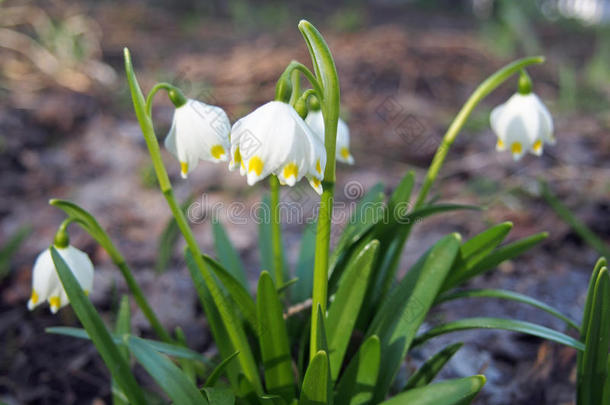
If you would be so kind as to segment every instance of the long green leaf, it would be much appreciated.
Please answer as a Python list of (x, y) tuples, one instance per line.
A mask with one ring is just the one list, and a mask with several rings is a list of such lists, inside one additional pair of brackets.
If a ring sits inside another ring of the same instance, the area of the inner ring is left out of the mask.
[(462, 272), (450, 280), (452, 281), (443, 286), (443, 290), (455, 287), (465, 282), (494, 268), (502, 262), (513, 258), (530, 249), (548, 237), (548, 232), (543, 232), (527, 237), (500, 247), (481, 259), (478, 263)]
[(336, 405), (363, 405), (369, 403), (373, 396), (373, 391), (378, 377), (380, 362), (380, 343), (379, 339), (376, 335), (372, 335), (362, 344), (355, 356), (350, 362), (340, 379), (337, 385)]
[(539, 309), (546, 312), (563, 321), (569, 326), (580, 331), (580, 327), (572, 320), (558, 310), (547, 304), (523, 294), (518, 293), (506, 290), (496, 289), (474, 289), (472, 290), (467, 290), (450, 293), (439, 296), (437, 303), (441, 303), (457, 299), (466, 298), (493, 298), (510, 300), (522, 303)]
[[(364, 313), (370, 312), (372, 308), (376, 307), (381, 299), (386, 296), (389, 291), (395, 276), (406, 240), (410, 232), (412, 226), (426, 217), (442, 213), (460, 210), (481, 210), (477, 206), (457, 204), (435, 204), (424, 206), (411, 212), (402, 214), (394, 221), (390, 223), (388, 227), (383, 228), (384, 234), (378, 234), (374, 231), (374, 237), (382, 241), (382, 248), (379, 255), (381, 261), (377, 268), (375, 275), (375, 281), (370, 285), (365, 302), (370, 302), (369, 308)], [(389, 241), (387, 235), (391, 235)]]
[(424, 386), (430, 383), (457, 351), (463, 346), (462, 341), (448, 346), (431, 357), (412, 375), (411, 375), (403, 389), (405, 391)]
[(506, 237), (512, 228), (512, 223), (506, 222), (489, 228), (473, 237), (460, 246), (460, 252), (455, 264), (447, 278), (442, 290), (446, 290), (452, 286), (457, 285), (460, 279), (466, 275), (476, 265), (499, 245)]
[(366, 290), (377, 250), (379, 245), (379, 241), (375, 240), (363, 246), (356, 256), (351, 258), (341, 279), (334, 300), (329, 309), (326, 323), (329, 346), (329, 357), (332, 380), (335, 381), (341, 369), (342, 362), (358, 316)]
[(344, 258), (349, 248), (360, 240), (366, 232), (372, 228), (379, 220), (383, 219), (385, 210), (384, 200), (385, 196), (383, 192), (384, 187), (382, 183), (378, 183), (366, 193), (356, 205), (351, 215), (347, 224), (343, 230), (331, 255), (329, 261), (329, 274), (332, 275), (336, 267), (342, 258)]
[(6, 277), (9, 273), (10, 269), (10, 262), (13, 257), (17, 252), (22, 244), (32, 231), (32, 228), (29, 226), (24, 226), (16, 230), (10, 237), (8, 241), (0, 248), (0, 281)]
[(216, 383), (221, 375), (225, 372), (229, 364), (238, 354), (236, 351), (235, 353), (228, 357), (223, 360), (212, 372), (208, 377), (205, 382), (204, 387), (213, 387)]
[(403, 303), (386, 314), (384, 319), (373, 333), (380, 337), (381, 345), (381, 363), (379, 379), (375, 390), (374, 401), (379, 402), (385, 397), (395, 377), (416, 333), (424, 319), (458, 253), (460, 242), (460, 235), (452, 234), (443, 238), (431, 249), (424, 262), (421, 273), (411, 294)]
[[(115, 328), (115, 333), (121, 335), (129, 334), (131, 330), (130, 322), (131, 320), (129, 302), (129, 296), (123, 295), (121, 299), (117, 316)], [(112, 400), (114, 405), (128, 405), (128, 400), (125, 394), (121, 389), (114, 378), (112, 378)], [(129, 363), (129, 352), (126, 346), (121, 346), (119, 350), (124, 359)]]
[(241, 312), (245, 320), (249, 323), (253, 330), (256, 330), (258, 326), (257, 322), (256, 305), (252, 297), (246, 288), (227, 270), (219, 263), (210, 257), (204, 254), (202, 255), (204, 260), (210, 267), (227, 291)]
[[(251, 375), (255, 375), (253, 364), (254, 362), (251, 350), (245, 339), (245, 335), (241, 327), (241, 321), (234, 317), (232, 322), (224, 322), (210, 290), (207, 285), (189, 250), (185, 250), (186, 263), (195, 286), (199, 298), (202, 305), (215, 342), (218, 345), (220, 353), (223, 358), (227, 358), (237, 351), (241, 352), (238, 356), (239, 362), (233, 362), (228, 365), (228, 377), (233, 387), (237, 389), (240, 383), (238, 378), (239, 370), (244, 368), (248, 369)], [(240, 341), (239, 347), (234, 344), (228, 331), (230, 327), (234, 328), (234, 332), (244, 337)], [(241, 348), (245, 349), (247, 354), (242, 358)], [(217, 297), (226, 304), (227, 302), (225, 297)], [(217, 285), (215, 291), (221, 290)], [(261, 382), (255, 379), (259, 384)]]
[(234, 247), (221, 223), (216, 219), (212, 221), (212, 228), (214, 239), (214, 246), (220, 262), (241, 284), (244, 288), (248, 289), (248, 284), (245, 269), (237, 251)]
[(381, 403), (383, 405), (466, 405), (470, 403), (482, 388), (486, 382), (485, 377), (480, 375), (465, 378), (449, 380), (410, 390)]
[(566, 222), (581, 238), (601, 255), (610, 257), (610, 246), (607, 244), (598, 236), (583, 222), (576, 217), (559, 199), (551, 190), (546, 182), (541, 181), (540, 184), (543, 197), (544, 197), (549, 205), (554, 209), (558, 216)]
[(587, 325), (583, 325), (585, 348), (578, 370), (577, 397), (579, 405), (587, 405), (602, 404), (603, 399), (604, 387), (608, 372), (608, 350), (610, 339), (610, 281), (607, 268), (603, 266), (598, 273), (593, 288), (589, 293), (594, 295), (591, 301), (591, 310)]
[(85, 294), (73, 273), (54, 247), (51, 245), (51, 255), (58, 274), (75, 313), (86, 330), (112, 375), (132, 404), (146, 404), (145, 399), (126, 361), (113, 341), (101, 318)]
[(317, 222), (308, 223), (302, 233), (299, 255), (296, 267), (296, 277), (298, 280), (292, 288), (291, 301), (294, 303), (299, 303), (311, 298), (313, 287), (313, 273), (315, 252), (316, 234)]
[(231, 389), (227, 388), (203, 388), (202, 392), (204, 392), (209, 403), (215, 405), (233, 405), (235, 402), (235, 394)]
[(131, 352), (138, 361), (154, 379), (168, 396), (177, 404), (192, 405), (202, 405), (209, 403), (201, 394), (198, 389), (175, 364), (166, 357), (160, 354), (150, 345), (144, 340), (133, 336), (128, 337), (128, 346)]
[(91, 214), (79, 206), (71, 202), (57, 199), (51, 199), (49, 203), (53, 206), (63, 210), (73, 221), (77, 223), (103, 247), (120, 271), (129, 289), (132, 293), (136, 302), (154, 330), (158, 337), (167, 342), (171, 342), (172, 338), (162, 325), (146, 299), (144, 294), (134, 277), (132, 271), (127, 264), (123, 256), (113, 243), (108, 235)]
[(479, 317), (477, 318), (467, 318), (451, 322), (437, 326), (426, 332), (416, 337), (413, 342), (413, 346), (419, 345), (432, 338), (445, 334), (460, 331), (474, 329), (497, 329), (523, 333), (535, 336), (558, 343), (583, 351), (585, 346), (579, 341), (569, 336), (555, 330), (539, 325), (527, 322), (509, 319), (486, 317)]
[[(144, 339), (148, 345), (154, 348), (159, 352), (173, 357), (198, 361), (207, 366), (210, 367), (214, 366), (211, 361), (201, 354), (185, 347), (154, 340)], [(91, 339), (91, 338), (86, 330), (80, 328), (66, 327), (50, 327), (45, 329), (45, 332), (54, 334), (58, 334), (83, 339)], [(126, 344), (124, 334), (115, 334), (110, 335), (113, 341), (116, 345), (123, 346)]]
[(267, 271), (263, 271), (259, 279), (257, 297), (257, 316), (259, 321), (258, 334), (262, 357), (267, 391), (272, 394), (277, 394), (290, 403), (295, 396), (294, 385), (294, 378), (292, 370), (290, 351), (285, 322), (283, 317), (282, 306), (271, 276)]
[[(600, 257), (597, 261), (592, 272), (589, 282), (586, 299), (580, 331), (581, 331), (580, 340), (584, 343), (586, 339), (586, 334), (589, 323), (590, 325), (590, 320), (593, 308), (594, 289), (600, 272), (603, 267), (607, 267), (607, 261), (605, 257)], [(582, 373), (583, 367), (583, 352), (577, 352), (577, 371)]]
[(306, 371), (302, 387), (299, 401), (299, 405), (316, 405), (329, 404), (330, 399), (328, 396), (330, 380), (329, 382), (328, 358), (325, 351), (319, 351), (312, 359)]
[[(180, 231), (175, 219), (172, 215), (166, 224), (166, 225), (159, 238), (158, 247), (157, 260), (156, 258), (155, 268), (158, 273), (164, 272), (167, 268), (175, 248), (180, 236)], [(192, 197), (190, 195), (181, 205), (181, 210), (186, 214), (193, 201)]]

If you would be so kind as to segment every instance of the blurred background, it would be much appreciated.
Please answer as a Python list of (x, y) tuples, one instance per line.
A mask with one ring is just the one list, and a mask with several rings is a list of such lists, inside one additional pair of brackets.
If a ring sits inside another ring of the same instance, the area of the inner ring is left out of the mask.
[[(192, 348), (212, 354), (214, 350), (181, 255), (182, 243), (159, 245), (159, 239), (170, 216), (156, 181), (134, 113), (123, 74), (122, 48), (129, 46), (140, 82), (146, 92), (156, 81), (168, 81), (182, 88), (187, 96), (223, 107), (233, 121), (274, 96), (275, 81), (292, 58), (311, 65), (296, 23), (306, 17), (323, 32), (335, 57), (341, 84), (343, 116), (351, 128), (355, 166), (338, 166), (337, 199), (348, 211), (362, 194), (381, 180), (390, 192), (408, 169), (415, 169), (420, 180), (448, 124), (476, 86), (502, 65), (522, 56), (544, 54), (548, 62), (530, 69), (536, 91), (553, 114), (558, 143), (539, 158), (530, 155), (515, 163), (509, 155), (495, 153), (495, 138), (489, 127), (489, 111), (516, 91), (516, 79), (502, 86), (478, 106), (452, 149), (435, 190), (442, 201), (484, 205), (486, 211), (449, 214), (418, 223), (408, 243), (401, 267), (403, 274), (425, 249), (447, 232), (458, 231), (467, 238), (495, 222), (514, 221), (511, 240), (547, 229), (549, 238), (533, 250), (473, 283), (473, 287), (505, 288), (534, 296), (580, 320), (589, 275), (598, 254), (562, 221), (537, 193), (537, 178), (545, 178), (562, 201), (606, 243), (610, 243), (610, 3), (606, 0), (350, 0), (329, 2), (148, 0), (103, 1), (0, 1), (0, 400), (8, 404), (110, 404), (109, 376), (93, 346), (87, 342), (43, 333), (46, 326), (79, 325), (70, 307), (52, 317), (46, 305), (28, 313), (32, 266), (37, 254), (48, 246), (64, 215), (47, 204), (50, 197), (70, 199), (93, 213), (125, 254), (158, 315), (170, 329), (181, 325)], [(446, 378), (483, 373), (489, 378), (477, 404), (573, 404), (575, 369), (575, 351), (530, 337), (503, 332), (484, 331), (449, 335), (409, 354), (406, 371), (450, 341), (467, 342), (445, 370)], [(229, 173), (224, 165), (202, 163), (186, 182), (179, 178), (178, 163), (164, 150), (165, 161), (180, 199), (196, 201), (202, 213), (191, 220), (203, 250), (213, 254), (214, 246), (207, 210), (212, 205), (241, 201), (248, 208), (260, 200), (266, 186), (248, 187), (238, 173)], [(95, 287), (90, 297), (107, 320), (112, 321), (119, 297), (127, 289), (105, 252), (76, 227), (71, 227), (72, 243), (89, 254), (96, 266)], [(427, 321), (450, 320), (465, 316), (512, 316), (559, 329), (562, 323), (528, 308), (508, 302), (466, 300), (439, 307)], [(260, 271), (256, 222), (220, 217), (254, 281)], [(164, 97), (158, 97), (153, 111), (160, 139), (170, 126), (173, 108)], [(286, 251), (290, 264), (296, 259), (303, 220), (284, 225)], [(316, 198), (305, 185), (283, 191), (282, 199), (313, 205)], [(152, 335), (145, 320), (134, 306), (134, 328), (147, 337)]]

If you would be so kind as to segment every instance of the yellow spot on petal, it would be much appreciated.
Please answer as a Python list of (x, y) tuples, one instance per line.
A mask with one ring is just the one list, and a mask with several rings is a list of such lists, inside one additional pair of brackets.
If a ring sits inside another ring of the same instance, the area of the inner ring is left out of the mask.
[(210, 152), (212, 156), (216, 159), (220, 159), (222, 157), (221, 156), (225, 154), (225, 150), (223, 146), (221, 145), (215, 145), (211, 148)]
[(312, 182), (316, 188), (321, 186), (321, 181), (317, 178), (313, 177), (312, 180)]
[(522, 146), (521, 143), (517, 142), (516, 142), (511, 145), (511, 152), (514, 154), (521, 154), (522, 150)]
[(33, 290), (30, 298), (32, 305), (36, 305), (38, 303), (39, 297), (36, 291), (34, 290)]
[(89, 292), (90, 294), (89, 290), (84, 290), (84, 292), (85, 296), (89, 296)]
[(296, 178), (298, 175), (298, 168), (296, 164), (294, 163), (288, 163), (283, 169), (283, 176), (286, 180), (287, 179), (292, 176)]
[(340, 149), (340, 154), (344, 159), (348, 159), (350, 155), (348, 148), (344, 147)]
[(181, 173), (184, 175), (186, 175), (188, 171), (188, 163), (184, 162), (180, 162), (181, 169)]
[(241, 162), (243, 167), (243, 164), (239, 148), (238, 146), (235, 150), (234, 157), (234, 161), (235, 163), (239, 163)]
[(49, 302), (51, 309), (57, 310), (60, 306), (60, 299), (58, 296), (54, 296), (49, 298)]
[(248, 172), (250, 172), (254, 171), (257, 176), (260, 176), (262, 172), (264, 163), (263, 162), (258, 156), (254, 156), (249, 160), (248, 165)]
[(319, 158), (316, 163), (316, 170), (320, 175), (321, 173), (321, 166)]
[(537, 140), (534, 144), (533, 146), (533, 150), (536, 152), (540, 151), (540, 150), (542, 147), (542, 142), (541, 140)]
[(497, 143), (497, 147), (501, 149), (505, 147), (504, 142), (500, 139), (498, 139)]

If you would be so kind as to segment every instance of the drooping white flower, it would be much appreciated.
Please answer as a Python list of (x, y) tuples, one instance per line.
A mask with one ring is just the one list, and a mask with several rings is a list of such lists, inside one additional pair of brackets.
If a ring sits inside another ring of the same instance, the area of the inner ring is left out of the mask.
[[(336, 160), (348, 164), (354, 164), (354, 159), (350, 152), (349, 146), (350, 142), (350, 135), (348, 125), (341, 119), (339, 119), (337, 128), (336, 151)], [(311, 130), (324, 142), (325, 129), (323, 115), (321, 110), (310, 110), (304, 121), (313, 129)]]
[(239, 166), (241, 174), (247, 176), (248, 185), (252, 185), (271, 174), (276, 175), (282, 184), (293, 186), (303, 177), (307, 178), (314, 189), (321, 194), (323, 189), (321, 183), (326, 163), (326, 152), (323, 144), (293, 108), (289, 104), (279, 101), (270, 101), (239, 120), (233, 126), (231, 132), (231, 160), (229, 168), (233, 170)]
[(519, 160), (527, 151), (539, 157), (543, 152), (544, 143), (552, 145), (556, 142), (553, 133), (553, 122), (549, 111), (535, 94), (531, 92), (527, 94), (516, 93), (506, 102), (493, 109), (490, 118), (491, 126), (498, 138), (496, 147), (498, 151), (510, 150), (515, 160)]
[[(27, 305), (29, 310), (32, 310), (46, 300), (49, 304), (51, 312), (55, 314), (59, 309), (67, 305), (69, 300), (57, 273), (52, 258), (50, 248), (39, 254), (33, 266), (32, 285), (32, 293)], [(68, 244), (65, 248), (56, 247), (58, 252), (67, 265), (71, 270), (86, 294), (91, 291), (93, 284), (93, 276), (94, 270), (93, 265), (87, 254)]]
[(165, 147), (179, 160), (181, 168), (181, 176), (185, 179), (190, 171), (194, 170), (200, 159), (215, 162), (226, 161), (228, 158), (230, 122), (224, 110), (219, 107), (206, 104), (189, 98), (186, 103), (176, 108), (171, 128), (165, 140)]

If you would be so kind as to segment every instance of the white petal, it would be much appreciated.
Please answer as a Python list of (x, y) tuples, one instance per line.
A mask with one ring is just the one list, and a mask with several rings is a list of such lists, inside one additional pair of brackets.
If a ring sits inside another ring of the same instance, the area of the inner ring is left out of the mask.
[(58, 287), (60, 283), (52, 260), (51, 254), (49, 249), (46, 249), (38, 255), (33, 267), (32, 282), (32, 296), (28, 302), (28, 308), (31, 310), (48, 299), (52, 291), (55, 291)]
[[(55, 313), (61, 308), (67, 305), (69, 301), (64, 289), (58, 276), (51, 255), (49, 248), (39, 255), (34, 265), (33, 272), (33, 290), (36, 294), (36, 303), (32, 297), (28, 303), (28, 308), (32, 309), (45, 300), (49, 302), (51, 312)], [(88, 256), (83, 252), (71, 246), (64, 248), (57, 248), (57, 251), (70, 269), (79, 283), (82, 289), (88, 293), (92, 290), (94, 268)]]
[(187, 103), (175, 110), (172, 128), (165, 142), (167, 148), (181, 162), (181, 172), (184, 177), (197, 166), (199, 160), (206, 160), (216, 162), (228, 160), (230, 122), (226, 114), (220, 107), (213, 106), (194, 100), (188, 100)]
[[(342, 162), (342, 163), (353, 164), (354, 162), (353, 156), (349, 153), (350, 135), (349, 128), (345, 122), (339, 117), (337, 129), (336, 150), (336, 160)], [(310, 127), (315, 135), (324, 143), (325, 128), (324, 124), (323, 115), (320, 110), (315, 111), (310, 111), (306, 117), (305, 121)]]

